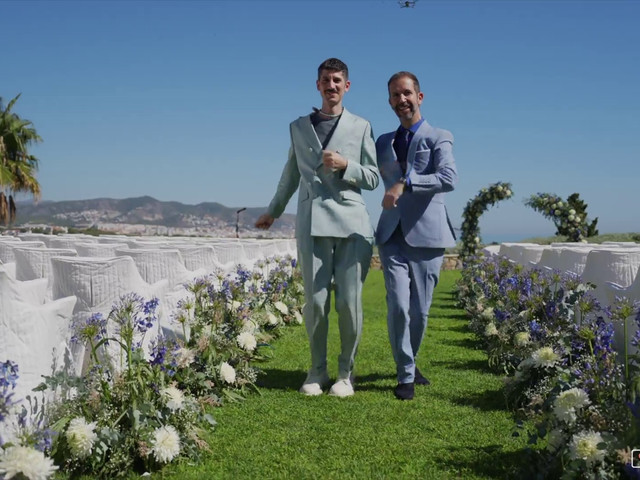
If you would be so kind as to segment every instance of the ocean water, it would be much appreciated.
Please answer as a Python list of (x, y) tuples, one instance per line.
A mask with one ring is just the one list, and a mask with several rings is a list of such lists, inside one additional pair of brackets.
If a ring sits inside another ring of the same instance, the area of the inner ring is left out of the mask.
[(494, 234), (490, 233), (484, 234), (481, 231), (481, 240), (483, 244), (499, 243), (510, 242), (519, 242), (528, 239), (536, 237), (543, 237), (552, 235), (553, 234), (539, 233), (510, 233)]

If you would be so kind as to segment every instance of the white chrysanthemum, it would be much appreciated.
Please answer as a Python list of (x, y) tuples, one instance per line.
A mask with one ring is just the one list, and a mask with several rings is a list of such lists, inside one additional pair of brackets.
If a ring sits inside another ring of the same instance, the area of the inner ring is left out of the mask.
[(231, 365), (226, 362), (223, 362), (220, 367), (220, 374), (223, 380), (227, 383), (231, 384), (235, 383), (236, 379), (236, 374), (235, 370)]
[(553, 411), (557, 418), (568, 423), (573, 423), (576, 418), (576, 412), (587, 406), (591, 403), (587, 393), (582, 389), (575, 387), (560, 393), (553, 403)]
[(162, 463), (167, 463), (173, 460), (180, 452), (180, 438), (178, 433), (173, 426), (169, 425), (155, 429), (153, 436), (153, 442), (152, 451), (156, 460)]
[(30, 447), (14, 446), (6, 449), (0, 456), (0, 474), (4, 474), (4, 478), (8, 480), (21, 474), (29, 480), (45, 480), (55, 472), (59, 468), (53, 464), (53, 460), (47, 457), (41, 452)]
[(537, 367), (551, 367), (555, 365), (560, 360), (560, 356), (550, 347), (543, 347), (533, 352), (531, 357), (533, 364)]
[(247, 332), (252, 333), (256, 332), (258, 330), (258, 326), (254, 321), (249, 319), (245, 319), (243, 322), (242, 329), (243, 332)]
[(71, 420), (66, 431), (66, 439), (71, 451), (74, 456), (81, 458), (87, 457), (90, 454), (97, 437), (95, 430), (97, 424), (94, 422), (88, 423), (83, 417), (78, 417)]
[(563, 433), (561, 429), (553, 429), (548, 433), (547, 440), (547, 445), (546, 449), (551, 452), (555, 452), (564, 444), (565, 440)]
[(487, 324), (484, 332), (486, 337), (487, 336), (493, 336), (498, 335), (498, 331), (496, 325), (492, 322), (488, 324)]
[(180, 410), (183, 406), (184, 400), (184, 396), (183, 392), (179, 389), (173, 386), (169, 386), (161, 390), (161, 395), (164, 400), (167, 407), (173, 412)]
[(188, 348), (184, 347), (180, 347), (176, 353), (176, 360), (178, 367), (182, 368), (186, 368), (194, 362), (195, 358), (195, 352)]
[(240, 348), (248, 352), (253, 352), (257, 345), (256, 337), (251, 333), (247, 331), (244, 331), (239, 334), (237, 338), (237, 342)]
[(298, 310), (294, 310), (294, 314), (295, 322), (299, 325), (301, 325), (303, 322), (303, 317), (299, 311)]
[(271, 312), (267, 312), (267, 320), (269, 325), (276, 325), (280, 322), (279, 321), (278, 317)]
[(494, 310), (492, 307), (488, 307), (482, 312), (481, 317), (482, 318), (486, 320), (490, 320), (494, 319)]
[(284, 315), (288, 315), (289, 314), (289, 310), (286, 304), (282, 302), (278, 301), (274, 303), (274, 306), (278, 311)]
[(598, 444), (603, 443), (603, 439), (600, 433), (591, 431), (586, 432), (577, 433), (572, 439), (569, 445), (570, 455), (572, 459), (582, 459), (590, 466), (603, 460), (606, 452), (598, 448)]
[(515, 334), (514, 339), (514, 343), (518, 346), (524, 346), (530, 343), (530, 336), (529, 332), (519, 332)]

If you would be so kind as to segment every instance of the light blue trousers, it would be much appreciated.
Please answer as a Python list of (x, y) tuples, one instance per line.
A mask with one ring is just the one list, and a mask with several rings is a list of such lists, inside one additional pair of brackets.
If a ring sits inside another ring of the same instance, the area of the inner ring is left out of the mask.
[(303, 276), (306, 303), (303, 314), (310, 345), (311, 357), (311, 371), (319, 375), (327, 370), (327, 353), (328, 317), (331, 305), (331, 287), (333, 278), (335, 286), (335, 307), (338, 314), (338, 322), (341, 344), (341, 352), (338, 358), (338, 378), (348, 378), (353, 370), (354, 360), (362, 331), (363, 318), (362, 307), (362, 286), (369, 268), (372, 251), (372, 241), (361, 236), (346, 238), (308, 236), (298, 240), (300, 265)]
[(386, 243), (378, 247), (384, 274), (388, 314), (387, 319), (389, 336), (392, 352), (396, 365), (398, 383), (413, 383), (415, 378), (415, 360), (427, 327), (429, 309), (431, 304), (434, 289), (438, 282), (444, 254), (444, 248), (417, 248), (407, 244), (399, 227)]

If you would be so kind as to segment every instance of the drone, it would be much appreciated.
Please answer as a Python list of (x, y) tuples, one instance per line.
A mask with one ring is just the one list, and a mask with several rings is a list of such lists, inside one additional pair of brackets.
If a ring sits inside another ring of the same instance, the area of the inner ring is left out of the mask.
[(417, 0), (398, 0), (398, 4), (399, 4), (401, 8), (411, 8), (415, 7)]

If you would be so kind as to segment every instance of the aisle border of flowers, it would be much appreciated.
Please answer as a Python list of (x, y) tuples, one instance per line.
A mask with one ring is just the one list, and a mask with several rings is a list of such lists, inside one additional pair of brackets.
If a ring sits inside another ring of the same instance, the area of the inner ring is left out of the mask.
[(99, 313), (74, 319), (72, 341), (87, 348), (90, 360), (80, 378), (67, 371), (58, 371), (35, 390), (43, 393), (43, 401), (37, 402), (37, 394), (29, 397), (29, 409), (16, 398), (13, 392), (19, 380), (19, 366), (9, 360), (0, 364), (0, 425), (12, 430), (10, 440), (0, 438), (0, 480), (21, 475), (32, 480), (44, 480), (60, 468), (72, 474), (88, 474), (98, 478), (113, 478), (134, 471), (142, 473), (156, 470), (182, 456), (196, 460), (208, 447), (207, 439), (216, 424), (209, 408), (241, 400), (257, 389), (255, 382), (260, 372), (254, 365), (267, 357), (271, 340), (281, 334), (283, 326), (302, 324), (303, 291), (301, 275), (294, 258), (286, 255), (256, 262), (253, 272), (239, 265), (231, 275), (219, 272), (197, 279), (185, 286), (185, 296), (179, 303), (174, 319), (176, 338), (159, 336), (150, 343), (145, 337), (159, 326), (158, 299), (145, 299), (134, 293), (123, 295), (106, 317)]
[[(631, 449), (640, 445), (640, 355), (626, 352), (621, 361), (613, 347), (614, 322), (622, 323), (625, 333), (629, 322), (634, 322), (637, 328), (632, 343), (636, 348), (640, 345), (640, 303), (619, 297), (609, 308), (603, 308), (590, 293), (592, 286), (574, 275), (534, 268), (526, 269), (504, 257), (494, 256), (465, 266), (458, 287), (458, 302), (469, 316), (469, 326), (487, 352), (489, 364), (492, 368), (505, 374), (504, 392), (506, 404), (520, 420), (515, 434), (527, 433), (532, 447), (529, 451), (530, 459), (522, 463), (531, 469), (522, 473), (533, 478), (560, 478), (564, 479), (637, 477), (638, 471), (631, 468)], [(535, 425), (533, 430), (522, 430), (526, 418)]]

